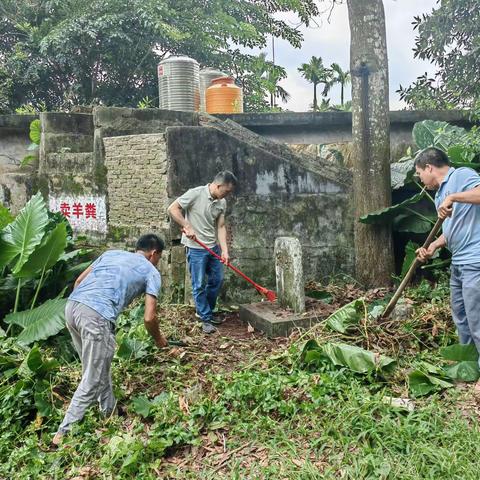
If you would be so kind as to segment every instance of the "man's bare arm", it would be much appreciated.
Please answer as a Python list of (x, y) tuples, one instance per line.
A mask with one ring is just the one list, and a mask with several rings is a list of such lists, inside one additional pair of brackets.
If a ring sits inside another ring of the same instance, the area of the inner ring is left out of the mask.
[(162, 348), (168, 346), (168, 342), (166, 338), (162, 335), (159, 329), (156, 311), (157, 300), (155, 296), (146, 293), (145, 298), (145, 305), (144, 324), (146, 329), (151, 336), (154, 340), (157, 347)]
[(183, 214), (182, 209), (178, 201), (174, 201), (168, 208), (167, 211), (170, 216), (182, 229), (189, 238), (193, 238), (195, 236), (195, 232), (189, 222), (185, 218)]
[(476, 205), (480, 204), (480, 186), (478, 186), (468, 191), (453, 193), (447, 196), (444, 200), (440, 206), (438, 210), (438, 216), (443, 219), (452, 215), (452, 206), (454, 202), (472, 204)]
[(227, 233), (224, 214), (221, 214), (218, 219), (217, 226), (217, 232), (218, 240), (220, 245), (222, 258), (226, 265), (229, 261), (229, 256), (227, 240)]

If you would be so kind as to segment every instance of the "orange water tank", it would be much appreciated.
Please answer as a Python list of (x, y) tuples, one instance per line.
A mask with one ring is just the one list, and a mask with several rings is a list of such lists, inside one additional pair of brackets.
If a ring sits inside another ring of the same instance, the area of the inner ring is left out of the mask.
[(233, 78), (229, 77), (222, 77), (212, 80), (210, 85), (206, 91), (206, 109), (207, 113), (243, 113), (243, 98), (242, 89), (235, 84)]

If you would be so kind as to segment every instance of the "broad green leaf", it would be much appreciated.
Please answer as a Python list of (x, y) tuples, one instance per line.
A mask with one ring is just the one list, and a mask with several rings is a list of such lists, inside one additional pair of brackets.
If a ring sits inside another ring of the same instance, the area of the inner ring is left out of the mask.
[(60, 223), (43, 238), (42, 242), (31, 254), (28, 259), (16, 276), (22, 278), (33, 277), (42, 272), (50, 269), (58, 260), (64, 251), (67, 244), (67, 237), (66, 226), (64, 223)]
[(415, 123), (412, 133), (415, 144), (421, 149), (423, 149), (434, 146), (440, 148), (446, 152), (449, 146), (457, 143), (461, 143), (459, 140), (466, 134), (466, 130), (460, 127), (448, 124), (447, 122), (428, 120), (423, 120), (425, 121)]
[(21, 326), (25, 329), (21, 333), (17, 338), (17, 341), (22, 344), (29, 344), (39, 340), (43, 340), (60, 332), (65, 327), (65, 321), (64, 312), (67, 299), (58, 298), (47, 301), (32, 310), (8, 314), (4, 320), (5, 322)]
[(393, 190), (396, 190), (403, 187), (403, 186), (411, 181), (415, 172), (414, 162), (414, 158), (408, 158), (406, 159), (401, 159), (401, 161), (392, 163), (390, 169), (391, 167), (391, 185)]
[(10, 213), (9, 209), (1, 204), (0, 205), (0, 230), (1, 230), (14, 220), (14, 216)]
[(33, 120), (30, 124), (30, 131), (29, 135), (30, 139), (34, 144), (38, 145), (40, 144), (41, 134), (41, 124), (39, 119), (35, 119), (37, 120)]
[(425, 196), (425, 192), (422, 191), (405, 200), (399, 204), (394, 205), (378, 211), (370, 213), (359, 218), (360, 222), (368, 224), (385, 224), (391, 222), (394, 217), (401, 212), (407, 207), (418, 202)]
[(405, 212), (400, 214), (393, 219), (393, 228), (395, 231), (420, 234), (429, 232), (433, 227), (437, 217), (432, 216), (428, 216), (433, 222), (429, 221), (409, 212)]
[(440, 355), (445, 359), (449, 360), (462, 362), (463, 361), (470, 361), (474, 362), (478, 361), (479, 355), (475, 345), (473, 344), (455, 344), (444, 348), (440, 349)]
[(479, 368), (478, 361), (462, 361), (458, 363), (449, 367), (445, 368), (445, 374), (449, 377), (455, 380), (463, 381), (468, 382), (473, 382), (477, 381), (480, 377), (480, 372)]
[(453, 385), (432, 373), (428, 374), (420, 370), (415, 370), (408, 375), (409, 388), (410, 392), (415, 396), (421, 396), (426, 395), (432, 392), (447, 388), (451, 388)]
[(17, 216), (14, 221), (8, 224), (0, 233), (0, 268), (14, 261), (14, 265), (12, 269), (13, 274), (17, 274), (28, 259), (31, 254), (41, 242), (45, 232), (45, 228), (48, 222), (47, 208), (40, 192), (33, 196)]
[(468, 164), (474, 160), (475, 156), (475, 152), (470, 149), (465, 145), (460, 144), (458, 145), (454, 145), (448, 148), (447, 153), (448, 156), (451, 161), (452, 162), (464, 164)]
[(136, 359), (144, 357), (147, 353), (147, 344), (141, 341), (134, 338), (129, 338), (125, 335), (121, 340), (117, 352), (117, 357), (124, 359)]
[(327, 318), (326, 323), (329, 327), (338, 332), (344, 333), (350, 325), (358, 323), (364, 313), (365, 304), (363, 298), (359, 298), (345, 305), (336, 311)]
[(38, 346), (34, 346), (29, 352), (20, 366), (18, 370), (20, 375), (25, 377), (29, 377), (33, 375), (40, 377), (43, 377), (52, 371), (58, 368), (59, 364), (56, 360), (43, 360), (41, 352)]
[(405, 248), (405, 255), (402, 266), (401, 275), (401, 279), (405, 276), (413, 262), (414, 262), (416, 258), (416, 254), (415, 252), (418, 247), (419, 249), (419, 246), (415, 243), (410, 240), (407, 244)]
[(330, 303), (334, 299), (333, 298), (332, 294), (325, 290), (310, 290), (305, 292), (305, 295), (312, 298), (320, 300), (325, 303)]
[(346, 344), (334, 343), (329, 343), (322, 346), (321, 349), (323, 353), (333, 364), (347, 367), (353, 371), (359, 373), (367, 373), (393, 367), (395, 364), (395, 360), (388, 357), (379, 355), (356, 346)]
[(144, 418), (148, 417), (153, 406), (153, 403), (144, 396), (137, 396), (139, 397), (134, 397), (132, 400), (133, 406), (133, 410), (138, 414), (144, 417)]

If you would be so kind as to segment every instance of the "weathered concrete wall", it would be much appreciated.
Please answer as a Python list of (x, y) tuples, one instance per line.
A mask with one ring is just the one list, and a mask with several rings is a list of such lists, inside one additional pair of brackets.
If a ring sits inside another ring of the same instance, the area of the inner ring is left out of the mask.
[(45, 194), (54, 195), (79, 195), (100, 194), (105, 191), (105, 177), (102, 164), (96, 165), (93, 153), (93, 136), (94, 132), (92, 115), (79, 113), (63, 113), (49, 112), (40, 114), (41, 128), (40, 159), (38, 172), (40, 179), (40, 185)]
[[(239, 186), (234, 195), (228, 202), (227, 221), (232, 258), (236, 264), (259, 283), (271, 288), (275, 287), (274, 243), (277, 236), (294, 235), (300, 239), (304, 254), (304, 271), (307, 279), (325, 279), (330, 275), (341, 272), (351, 274), (353, 266), (353, 220), (351, 215), (350, 186), (347, 182), (326, 178), (319, 173), (301, 167), (252, 144), (247, 144), (215, 128), (201, 127), (170, 127), (166, 132), (169, 165), (167, 188), (171, 201), (189, 188), (210, 182), (219, 170), (230, 169), (239, 177)], [(226, 297), (241, 301), (249, 300), (256, 295), (244, 280), (227, 271)], [(179, 238), (179, 230), (172, 224), (172, 242)], [(345, 171), (338, 169), (338, 178), (344, 179)]]
[[(256, 114), (251, 113), (220, 115), (215, 115), (223, 121), (228, 118), (261, 135), (281, 143), (294, 144), (320, 144), (344, 142), (352, 141), (351, 131), (352, 121), (351, 112), (283, 112), (277, 113)], [(444, 121), (467, 128), (471, 127), (472, 123), (469, 119), (469, 112), (460, 110), (432, 111), (404, 111), (390, 111), (391, 139), (392, 143), (411, 142), (411, 134), (414, 123), (427, 119)]]
[(38, 117), (34, 115), (0, 115), (0, 173), (7, 172), (16, 172), (19, 168), (21, 160), (30, 153), (27, 149), (30, 143), (29, 136), (29, 131), (30, 123)]

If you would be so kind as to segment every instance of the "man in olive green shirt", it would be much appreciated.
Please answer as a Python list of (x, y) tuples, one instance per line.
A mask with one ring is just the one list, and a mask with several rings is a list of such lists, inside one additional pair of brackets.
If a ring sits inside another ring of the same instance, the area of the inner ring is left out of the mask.
[[(237, 184), (237, 179), (231, 171), (222, 171), (217, 174), (212, 183), (190, 189), (172, 203), (168, 209), (169, 214), (173, 220), (181, 226), (183, 234), (181, 242), (186, 246), (188, 260), (192, 283), (192, 288), (197, 314), (202, 320), (204, 333), (213, 333), (217, 330), (213, 324), (218, 324), (213, 315), (218, 295), (223, 279), (223, 266), (221, 262), (195, 242), (193, 238), (197, 238), (218, 254), (226, 265), (229, 261), (225, 220), (226, 204), (225, 198), (233, 191)], [(207, 280), (205, 285), (205, 276)]]

